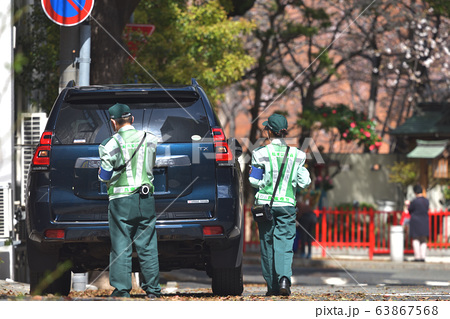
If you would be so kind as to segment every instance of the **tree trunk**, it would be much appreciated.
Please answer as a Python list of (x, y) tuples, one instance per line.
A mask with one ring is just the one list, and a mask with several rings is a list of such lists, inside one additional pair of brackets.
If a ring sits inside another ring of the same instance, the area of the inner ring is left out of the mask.
[(379, 77), (381, 61), (381, 55), (377, 55), (372, 58), (372, 72), (370, 88), (370, 93), (368, 109), (368, 119), (371, 119), (370, 120), (374, 118), (376, 113), (376, 107), (378, 91), (379, 81)]
[(97, 0), (91, 15), (92, 38), (91, 45), (91, 75), (90, 84), (104, 84), (123, 83), (124, 65), (128, 56), (126, 52), (127, 48), (126, 44), (122, 40), (122, 35), (124, 27), (129, 21), (131, 16), (138, 4), (140, 0), (130, 0), (126, 1), (118, 0)]
[(400, 75), (398, 75), (397, 80), (397, 82), (393, 91), (391, 94), (391, 100), (388, 109), (386, 117), (384, 121), (383, 126), (381, 133), (381, 137), (383, 140), (383, 138), (386, 133), (388, 133), (390, 116), (392, 112), (394, 105), (396, 94), (399, 87), (400, 81)]
[[(260, 65), (256, 75), (255, 94), (254, 104), (250, 110), (251, 118), (251, 127), (249, 139), (250, 141), (250, 145), (255, 145), (257, 138), (259, 110), (260, 110), (261, 104), (262, 87), (264, 79), (264, 71), (263, 71), (265, 67)], [(252, 189), (249, 180), (249, 165), (244, 165), (244, 188), (247, 194), (246, 199), (246, 205), (251, 206), (254, 200)], [(251, 160), (251, 158), (253, 149), (247, 149), (247, 154)]]

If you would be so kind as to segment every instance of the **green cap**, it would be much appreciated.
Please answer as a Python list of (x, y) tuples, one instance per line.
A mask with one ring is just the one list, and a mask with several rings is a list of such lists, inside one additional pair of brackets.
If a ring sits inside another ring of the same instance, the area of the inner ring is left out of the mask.
[(268, 121), (263, 122), (263, 125), (270, 129), (272, 131), (278, 134), (282, 129), (286, 129), (287, 131), (288, 123), (286, 119), (283, 115), (282, 115), (275, 113), (268, 118)]
[(117, 103), (108, 109), (111, 119), (125, 118), (131, 116), (131, 112), (129, 107), (125, 104)]

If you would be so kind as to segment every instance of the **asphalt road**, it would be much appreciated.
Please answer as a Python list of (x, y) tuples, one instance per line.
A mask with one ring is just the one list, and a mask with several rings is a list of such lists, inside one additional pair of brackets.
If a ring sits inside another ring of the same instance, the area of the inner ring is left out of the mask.
[[(406, 262), (396, 263), (384, 260), (339, 260), (322, 259), (308, 260), (294, 259), (292, 282), (292, 293), (321, 294), (341, 292), (371, 294), (402, 294), (406, 296), (438, 296), (444, 299), (450, 299), (450, 263), (440, 261), (424, 263)], [(178, 270), (162, 274), (162, 282), (166, 285), (170, 286), (168, 292), (173, 293), (177, 291), (185, 292), (197, 289), (210, 287), (211, 281), (204, 272), (193, 270)], [(266, 291), (264, 279), (263, 279), (258, 257), (254, 255), (246, 258), (243, 269), (245, 286), (244, 295), (264, 295)]]

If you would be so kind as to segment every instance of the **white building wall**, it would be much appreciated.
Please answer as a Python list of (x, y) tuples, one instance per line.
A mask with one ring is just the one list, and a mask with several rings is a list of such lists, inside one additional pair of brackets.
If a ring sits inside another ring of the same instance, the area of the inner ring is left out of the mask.
[[(340, 204), (356, 201), (380, 206), (379, 202), (394, 202), (397, 206), (393, 209), (402, 209), (403, 203), (403, 196), (398, 185), (389, 183), (389, 167), (400, 161), (407, 161), (406, 156), (397, 154), (331, 154), (331, 158), (339, 161), (342, 168), (341, 172), (335, 176), (333, 180), (334, 188), (327, 193), (327, 207), (335, 207)], [(440, 210), (444, 208), (441, 202), (443, 197), (440, 185), (427, 191), (427, 196), (430, 201), (430, 210)], [(413, 200), (414, 196), (411, 185), (407, 193), (407, 199)], [(381, 165), (378, 171), (371, 170), (374, 164)], [(333, 173), (334, 168), (330, 168), (330, 173)]]
[(11, 9), (12, 5), (12, 1), (2, 1), (0, 8), (0, 46), (3, 50), (0, 50), (0, 109), (4, 120), (0, 126), (0, 183), (7, 183), (12, 182), (13, 170), (12, 152), (14, 123), (13, 110), (13, 74), (12, 70), (13, 62), (13, 47)]
[(13, 251), (9, 238), (13, 228), (13, 196), (12, 192), (14, 183), (13, 172), (14, 167), (13, 158), (14, 117), (13, 90), (13, 38), (12, 15), (13, 1), (3, 0), (0, 9), (0, 49), (0, 83), (0, 109), (2, 116), (2, 125), (0, 125), (0, 182), (7, 196), (3, 198), (3, 207), (8, 208), (3, 210), (3, 219), (5, 222), (3, 235), (8, 235), (0, 237), (0, 257), (3, 261), (3, 265), (0, 269), (0, 278), (13, 278)]

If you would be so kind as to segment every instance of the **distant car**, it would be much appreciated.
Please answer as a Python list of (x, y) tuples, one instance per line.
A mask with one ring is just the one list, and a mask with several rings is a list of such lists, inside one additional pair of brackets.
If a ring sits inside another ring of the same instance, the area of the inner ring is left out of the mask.
[[(243, 152), (234, 138), (227, 139), (204, 90), (193, 79), (191, 85), (163, 87), (154, 84), (144, 85), (113, 85), (77, 87), (70, 83), (58, 96), (50, 114), (45, 130), (35, 151), (27, 183), (27, 253), (30, 272), (31, 293), (49, 293), (65, 295), (70, 292), (71, 272), (83, 272), (108, 269), (110, 245), (107, 208), (108, 202), (106, 185), (98, 180), (98, 168), (100, 164), (98, 145), (113, 133), (107, 109), (117, 102), (129, 105), (135, 118), (134, 127), (139, 130), (149, 131), (159, 138), (154, 175), (160, 271), (167, 271), (183, 268), (203, 270), (212, 278), (212, 292), (218, 295), (240, 295), (243, 291), (242, 268), (243, 242), (243, 189), (242, 174), (236, 158)], [(41, 282), (47, 272), (53, 272), (52, 279), (48, 285)], [(133, 271), (140, 270), (134, 253)]]

